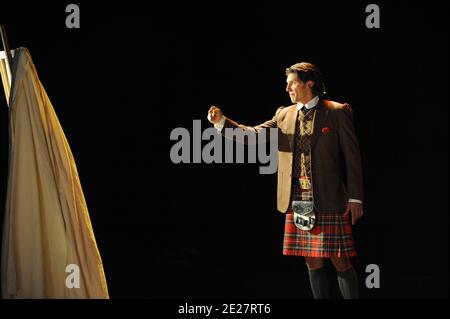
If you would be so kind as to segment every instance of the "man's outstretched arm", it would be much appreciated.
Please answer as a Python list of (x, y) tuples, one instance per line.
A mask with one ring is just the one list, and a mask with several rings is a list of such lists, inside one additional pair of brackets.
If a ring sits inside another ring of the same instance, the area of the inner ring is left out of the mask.
[[(269, 120), (256, 126), (249, 126), (240, 124), (230, 119), (223, 115), (220, 109), (215, 106), (211, 106), (208, 112), (208, 120), (213, 123), (216, 129), (223, 135), (227, 138), (230, 138), (239, 142), (248, 144), (246, 140), (242, 140), (235, 138), (238, 136), (247, 136), (251, 137), (253, 133), (257, 137), (258, 133), (261, 133), (263, 129), (273, 128), (277, 128), (277, 118), (279, 113), (284, 107), (279, 107), (272, 119)], [(231, 135), (227, 133), (227, 128), (242, 130), (242, 134), (235, 134), (235, 131)], [(267, 129), (267, 133), (269, 132)], [(268, 141), (268, 139), (265, 140)]]

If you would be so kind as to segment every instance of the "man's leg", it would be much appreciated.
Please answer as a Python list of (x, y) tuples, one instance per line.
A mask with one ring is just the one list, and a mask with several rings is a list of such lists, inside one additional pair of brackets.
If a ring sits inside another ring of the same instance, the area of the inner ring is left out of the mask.
[(339, 286), (344, 299), (359, 299), (359, 292), (357, 276), (356, 272), (353, 267), (348, 257), (343, 257), (339, 258), (335, 257), (332, 257), (331, 260), (337, 272)]
[(329, 281), (327, 271), (323, 264), (323, 259), (321, 258), (309, 257), (305, 257), (305, 261), (308, 268), (310, 282), (313, 295), (315, 299), (329, 299)]

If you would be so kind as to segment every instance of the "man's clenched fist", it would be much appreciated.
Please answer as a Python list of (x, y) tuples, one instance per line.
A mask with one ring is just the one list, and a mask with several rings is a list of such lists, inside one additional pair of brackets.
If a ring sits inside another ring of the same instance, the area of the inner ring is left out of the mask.
[(215, 106), (211, 106), (211, 108), (209, 109), (207, 117), (210, 122), (214, 124), (215, 124), (219, 123), (223, 116), (221, 110)]

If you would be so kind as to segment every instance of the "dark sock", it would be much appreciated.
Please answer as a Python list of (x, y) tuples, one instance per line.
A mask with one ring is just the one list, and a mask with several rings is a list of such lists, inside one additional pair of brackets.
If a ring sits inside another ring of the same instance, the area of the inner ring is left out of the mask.
[(340, 290), (344, 299), (358, 299), (359, 297), (359, 292), (357, 276), (356, 272), (352, 266), (351, 268), (345, 271), (337, 271), (338, 281), (338, 285), (339, 283)]
[(323, 265), (323, 267), (313, 270), (309, 270), (309, 276), (311, 287), (313, 293), (314, 299), (328, 299), (330, 298), (329, 293), (329, 282), (327, 270)]

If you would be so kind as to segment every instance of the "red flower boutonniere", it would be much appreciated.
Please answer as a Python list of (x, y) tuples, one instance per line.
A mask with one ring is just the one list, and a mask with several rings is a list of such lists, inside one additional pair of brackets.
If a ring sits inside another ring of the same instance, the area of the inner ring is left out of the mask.
[(321, 131), (322, 131), (322, 133), (326, 134), (330, 132), (331, 130), (331, 128), (329, 127), (323, 127)]

